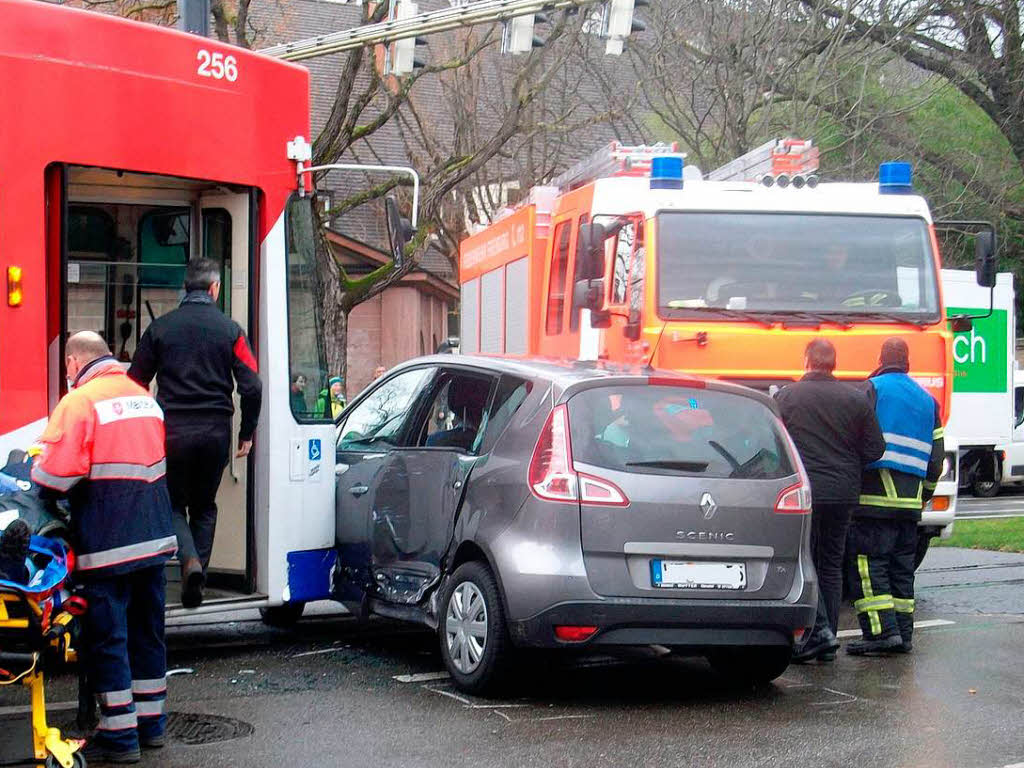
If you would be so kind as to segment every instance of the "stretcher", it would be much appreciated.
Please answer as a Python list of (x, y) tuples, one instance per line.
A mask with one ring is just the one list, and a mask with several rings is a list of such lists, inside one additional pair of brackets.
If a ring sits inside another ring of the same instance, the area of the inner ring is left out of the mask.
[(72, 641), (76, 633), (76, 620), (87, 608), (83, 599), (68, 595), (65, 585), (73, 565), (73, 555), (59, 539), (31, 536), (29, 558), (36, 570), (28, 585), (0, 579), (0, 686), (22, 684), (31, 691), (32, 756), (17, 760), (0, 762), (0, 766), (20, 765), (71, 768), (86, 768), (85, 757), (79, 752), (83, 742), (63, 737), (59, 729), (47, 725), (44, 676), (48, 666), (75, 661)]

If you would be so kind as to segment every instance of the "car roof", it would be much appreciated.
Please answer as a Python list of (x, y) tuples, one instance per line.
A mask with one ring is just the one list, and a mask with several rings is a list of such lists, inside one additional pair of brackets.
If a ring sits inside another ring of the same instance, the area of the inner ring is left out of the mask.
[(455, 366), (549, 381), (563, 391), (570, 389), (583, 389), (603, 383), (624, 383), (630, 380), (647, 380), (652, 379), (677, 380), (682, 384), (691, 382), (710, 390), (728, 392), (757, 400), (777, 413), (777, 406), (773, 398), (764, 393), (738, 384), (677, 371), (654, 369), (643, 366), (601, 361), (570, 360), (538, 357), (496, 357), (480, 355), (466, 355), (438, 354), (410, 359), (396, 367), (395, 371), (427, 364), (451, 367)]

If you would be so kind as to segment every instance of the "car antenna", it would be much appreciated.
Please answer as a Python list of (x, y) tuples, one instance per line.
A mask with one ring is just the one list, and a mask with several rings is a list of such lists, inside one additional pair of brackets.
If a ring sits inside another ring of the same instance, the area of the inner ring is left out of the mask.
[(653, 360), (666, 330), (669, 319), (665, 319), (649, 358), (644, 369), (650, 371), (654, 370), (653, 365)]

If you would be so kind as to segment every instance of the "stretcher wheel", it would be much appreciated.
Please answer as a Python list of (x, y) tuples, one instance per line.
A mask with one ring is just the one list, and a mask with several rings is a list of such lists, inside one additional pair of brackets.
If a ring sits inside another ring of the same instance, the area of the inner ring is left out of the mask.
[[(77, 752), (72, 755), (73, 763), (73, 768), (87, 768), (87, 760), (81, 752)], [(47, 757), (44, 764), (45, 768), (62, 768), (60, 762), (52, 755)]]

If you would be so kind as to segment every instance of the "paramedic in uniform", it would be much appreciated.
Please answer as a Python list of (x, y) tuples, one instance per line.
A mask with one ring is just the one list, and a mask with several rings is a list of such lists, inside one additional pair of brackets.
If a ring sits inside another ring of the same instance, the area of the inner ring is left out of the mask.
[(45, 487), (69, 495), (77, 577), (89, 606), (83, 618), (84, 663), (101, 711), (97, 731), (84, 752), (88, 760), (124, 763), (140, 760), (140, 747), (158, 747), (164, 745), (166, 682), (166, 655), (164, 635), (165, 564), (176, 550), (165, 472), (164, 424), (161, 409), (145, 389), (129, 379), (99, 334), (84, 332), (71, 336), (66, 345), (66, 368), (73, 388), (58, 404), (39, 442), (41, 449), (32, 469), (32, 480)]
[(201, 605), (206, 572), (212, 551), (217, 517), (216, 494), (230, 457), (233, 378), (241, 400), (241, 422), (236, 457), (248, 456), (260, 411), (262, 390), (255, 360), (241, 326), (224, 315), (216, 305), (221, 290), (220, 271), (216, 262), (206, 259), (194, 259), (188, 263), (185, 276), (186, 295), (178, 308), (150, 323), (139, 344), (127, 375), (144, 387), (157, 377), (157, 399), (166, 416), (168, 480), (182, 569), (182, 603), (187, 609)]
[(871, 376), (868, 392), (874, 401), (876, 413), (886, 443), (883, 457), (869, 465), (862, 478), (861, 494), (850, 531), (847, 549), (847, 578), (864, 639), (847, 645), (850, 655), (911, 652), (914, 610), (914, 565), (917, 542), (917, 528), (924, 503), (932, 497), (942, 467), (944, 451), (943, 431), (939, 408), (935, 400), (909, 376), (909, 350), (904, 340), (895, 336), (883, 342), (879, 369)]

